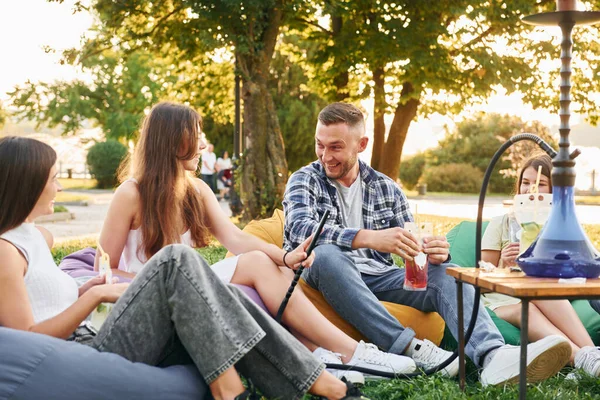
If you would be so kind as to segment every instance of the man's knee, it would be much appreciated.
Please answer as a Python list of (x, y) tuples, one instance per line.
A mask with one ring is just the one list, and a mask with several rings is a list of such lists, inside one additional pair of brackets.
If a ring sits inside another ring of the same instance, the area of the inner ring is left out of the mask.
[(305, 270), (303, 277), (313, 288), (319, 288), (320, 284), (339, 280), (340, 278), (353, 273), (359, 273), (357, 268), (353, 260), (348, 253), (343, 251), (336, 245), (328, 244), (326, 245), (321, 245), (315, 248), (315, 259), (311, 267)]
[(454, 264), (442, 264), (438, 265), (430, 265), (429, 268), (429, 279), (432, 280), (452, 280), (453, 278), (446, 273), (447, 268), (452, 267), (458, 267)]

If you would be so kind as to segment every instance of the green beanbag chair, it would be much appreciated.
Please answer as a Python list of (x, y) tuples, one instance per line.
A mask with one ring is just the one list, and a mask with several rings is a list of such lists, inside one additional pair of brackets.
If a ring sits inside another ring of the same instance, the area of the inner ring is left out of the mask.
[[(476, 222), (472, 221), (463, 221), (453, 228), (447, 233), (446, 237), (450, 245), (450, 253), (452, 257), (452, 263), (456, 264), (462, 267), (475, 267), (475, 248)], [(571, 302), (575, 310), (585, 327), (596, 346), (600, 344), (600, 315), (592, 308), (587, 300), (575, 300)], [(507, 344), (520, 345), (520, 329), (498, 317), (492, 310), (486, 308), (490, 316), (503, 336)], [(442, 345), (448, 348), (454, 348), (458, 345), (446, 327), (446, 329)], [(465, 329), (470, 320), (470, 315), (465, 315)], [(488, 221), (482, 223), (482, 234), (486, 230)]]

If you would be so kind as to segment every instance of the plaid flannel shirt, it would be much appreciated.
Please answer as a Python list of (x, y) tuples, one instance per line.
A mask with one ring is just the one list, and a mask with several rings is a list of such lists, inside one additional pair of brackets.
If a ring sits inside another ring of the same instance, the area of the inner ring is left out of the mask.
[[(340, 207), (338, 202), (336, 188), (327, 177), (321, 163), (316, 161), (294, 173), (288, 181), (283, 203), (285, 215), (284, 242), (284, 247), (289, 250), (294, 249), (315, 231), (325, 210), (329, 210), (330, 214), (317, 244), (336, 244), (343, 250), (348, 251), (352, 250), (352, 243), (356, 234), (361, 229), (342, 227)], [(362, 205), (364, 228), (370, 230), (380, 230), (395, 227), (403, 227), (405, 222), (414, 221), (409, 209), (406, 196), (390, 178), (378, 172), (359, 160), (359, 165), (362, 182), (363, 205)], [(369, 256), (381, 263), (390, 266), (394, 263), (390, 254), (368, 249)]]

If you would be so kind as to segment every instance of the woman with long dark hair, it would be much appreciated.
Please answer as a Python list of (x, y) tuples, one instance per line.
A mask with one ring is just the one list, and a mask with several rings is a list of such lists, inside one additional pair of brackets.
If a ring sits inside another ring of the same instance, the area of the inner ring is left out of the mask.
[[(244, 399), (249, 397), (236, 370), (252, 380), (266, 396), (282, 398), (301, 398), (306, 391), (332, 399), (355, 398), (349, 393), (355, 389), (323, 370), (324, 366), (298, 342), (237, 289), (224, 285), (199, 255), (188, 246), (180, 245), (165, 246), (147, 261), (144, 269), (130, 285), (122, 283), (105, 284), (103, 276), (94, 278), (78, 288), (74, 280), (55, 266), (51, 253), (52, 235), (32, 222), (38, 217), (52, 213), (55, 195), (61, 188), (57, 179), (56, 154), (50, 146), (32, 139), (8, 137), (0, 139), (0, 271), (0, 326), (39, 333), (87, 344), (101, 351), (115, 353), (131, 361), (160, 366), (193, 363), (207, 383), (215, 399)], [(102, 302), (117, 303), (97, 335), (84, 322), (87, 316)]]

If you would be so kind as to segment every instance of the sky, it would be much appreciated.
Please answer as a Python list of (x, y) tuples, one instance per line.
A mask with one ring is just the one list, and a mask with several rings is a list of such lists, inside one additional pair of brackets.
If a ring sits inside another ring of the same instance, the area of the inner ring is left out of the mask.
[[(61, 51), (79, 45), (82, 36), (93, 23), (91, 16), (86, 13), (73, 13), (74, 0), (66, 0), (61, 4), (44, 0), (0, 0), (0, 53), (3, 59), (0, 69), (0, 101), (8, 99), (6, 92), (28, 80), (36, 81), (71, 80), (75, 78), (85, 79), (85, 75), (73, 67), (59, 64)], [(412, 123), (405, 143), (404, 154), (409, 155), (437, 145), (438, 140), (444, 136), (444, 126), (453, 126), (454, 120), (445, 116), (435, 115), (427, 119), (420, 120)], [(542, 110), (534, 110), (529, 106), (523, 104), (519, 94), (508, 95), (499, 93), (474, 110), (503, 113), (518, 115), (525, 120), (540, 120), (555, 131), (559, 121), (558, 116)], [(579, 161), (582, 176), (595, 167), (600, 172), (600, 129), (587, 126), (579, 115), (572, 115), (571, 126), (576, 129), (579, 123), (584, 128), (586, 137), (595, 136), (598, 140), (585, 140), (588, 146), (592, 143), (596, 147), (586, 147)], [(363, 104), (364, 110), (372, 110), (372, 102), (366, 99)], [(370, 147), (360, 157), (366, 161), (370, 160)], [(372, 118), (367, 115), (367, 131), (372, 132)], [(53, 53), (46, 53), (43, 48), (47, 44), (57, 51)], [(589, 186), (589, 176), (585, 184), (582, 177), (580, 186)], [(389, 128), (393, 116), (389, 115), (386, 121)], [(574, 135), (571, 142), (577, 145)]]
[[(70, 80), (77, 76), (77, 72), (73, 66), (63, 66), (59, 64), (61, 50), (77, 46), (80, 42), (80, 38), (93, 22), (90, 15), (86, 13), (73, 14), (73, 8), (74, 0), (65, 0), (63, 4), (55, 3), (50, 3), (45, 0), (2, 0), (0, 4), (0, 53), (2, 57), (0, 80), (0, 100), (7, 100), (6, 92), (12, 90), (15, 85), (22, 84), (27, 80), (38, 81), (51, 81), (55, 79)], [(44, 45), (49, 45), (58, 51), (54, 54), (48, 54), (44, 52)]]

